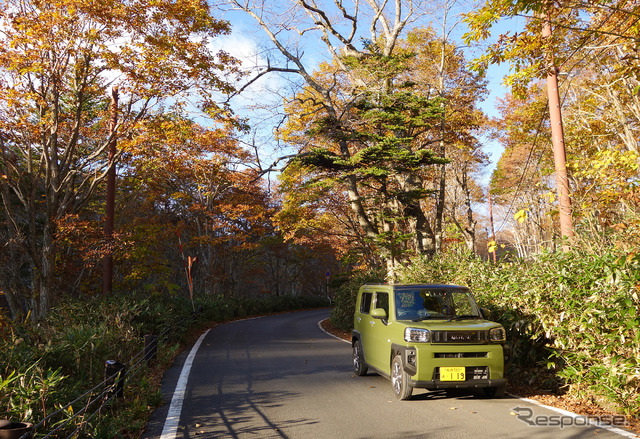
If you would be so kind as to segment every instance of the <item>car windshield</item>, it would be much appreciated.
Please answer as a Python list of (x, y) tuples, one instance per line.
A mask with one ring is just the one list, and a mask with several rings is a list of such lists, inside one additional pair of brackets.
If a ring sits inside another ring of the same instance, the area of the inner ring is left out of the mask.
[(446, 319), (450, 320), (475, 319), (482, 317), (471, 293), (468, 289), (458, 288), (416, 288), (414, 289), (403, 289), (395, 292), (396, 315), (396, 320), (411, 320), (416, 321), (432, 319)]

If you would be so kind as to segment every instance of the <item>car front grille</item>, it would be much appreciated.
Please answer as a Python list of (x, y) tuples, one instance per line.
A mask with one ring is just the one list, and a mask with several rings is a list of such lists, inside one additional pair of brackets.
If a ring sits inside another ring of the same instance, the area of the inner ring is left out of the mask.
[(480, 330), (478, 331), (432, 331), (431, 338), (432, 343), (488, 343), (488, 331), (484, 330)]
[(435, 353), (433, 358), (487, 358), (488, 354), (487, 352), (463, 352), (459, 353)]
[[(489, 379), (489, 366), (469, 366), (465, 368), (465, 377), (466, 377), (465, 381), (478, 380)], [(440, 368), (436, 367), (434, 370), (434, 380), (440, 380)]]

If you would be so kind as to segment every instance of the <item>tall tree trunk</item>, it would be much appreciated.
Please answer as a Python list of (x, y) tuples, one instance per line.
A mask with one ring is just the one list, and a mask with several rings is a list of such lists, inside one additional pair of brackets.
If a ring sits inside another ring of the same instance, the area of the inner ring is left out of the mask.
[(115, 214), (116, 169), (115, 160), (117, 143), (116, 134), (118, 118), (118, 91), (117, 87), (113, 87), (111, 96), (109, 137), (110, 139), (108, 157), (109, 166), (107, 174), (107, 188), (105, 212), (104, 234), (107, 245), (107, 250), (103, 260), (103, 294), (111, 294), (113, 287), (113, 237)]
[[(441, 252), (443, 248), (443, 222), (445, 202), (446, 186), (446, 173), (445, 164), (440, 164), (439, 181), (439, 187), (436, 205), (436, 215), (434, 229), (435, 240), (434, 245), (436, 252)], [(444, 144), (444, 139), (439, 143), (441, 144), (440, 151), (440, 157), (445, 158), (446, 154)], [(444, 137), (444, 127), (443, 128), (442, 134)], [(444, 118), (442, 124), (444, 125)]]
[[(436, 204), (436, 214), (434, 231), (435, 235), (435, 252), (441, 252), (443, 247), (443, 221), (445, 204), (446, 184), (446, 165), (441, 163), (439, 177), (439, 187), (438, 196)], [(447, 37), (446, 32), (447, 20), (444, 16), (442, 26), (443, 31), (441, 43), (440, 62), (438, 68), (438, 91), (441, 98), (444, 98), (445, 91), (444, 72), (445, 66)], [(440, 125), (440, 129), (439, 154), (441, 159), (446, 159), (446, 154), (445, 136), (446, 120), (445, 118), (446, 110), (444, 102), (441, 103), (442, 111)]]
[(55, 264), (56, 254), (56, 248), (54, 238), (54, 232), (55, 226), (51, 220), (48, 220), (45, 226), (42, 239), (42, 245), (40, 258), (40, 269), (38, 275), (39, 284), (38, 293), (39, 292), (37, 313), (38, 317), (43, 318), (47, 315), (52, 306), (54, 299)]
[(475, 254), (476, 250), (476, 236), (475, 231), (477, 222), (473, 217), (473, 211), (471, 203), (471, 195), (468, 183), (468, 176), (467, 169), (463, 169), (462, 178), (458, 180), (464, 195), (464, 202), (466, 209), (466, 217), (467, 223), (464, 232), (465, 241), (468, 249)]
[[(424, 254), (430, 256), (434, 255), (436, 250), (434, 229), (432, 229), (429, 221), (421, 205), (420, 200), (416, 199), (408, 201), (404, 207), (404, 216), (411, 219), (409, 227), (411, 232), (414, 234), (413, 239), (413, 246), (418, 254)], [(422, 189), (423, 183), (422, 179), (414, 173), (398, 175), (398, 181), (405, 194)]]
[(8, 227), (7, 230), (9, 238), (5, 246), (7, 253), (7, 264), (5, 274), (0, 277), (0, 291), (3, 291), (8, 304), (12, 319), (15, 319), (24, 312), (22, 304), (25, 298), (20, 294), (19, 279), (21, 259), (16, 248), (15, 239), (12, 229)]
[[(20, 267), (22, 259), (17, 249), (18, 244), (21, 238), (18, 234), (18, 228), (13, 219), (11, 208), (11, 193), (8, 185), (0, 185), (0, 196), (5, 213), (6, 229), (7, 242), (2, 245), (2, 250), (6, 255), (7, 265), (4, 272), (0, 272), (0, 291), (4, 292), (13, 319), (24, 312), (22, 305), (26, 298), (21, 294), (19, 285)], [(4, 156), (4, 143), (0, 135), (0, 151)], [(2, 167), (2, 162), (0, 159), (0, 174), (4, 174)]]

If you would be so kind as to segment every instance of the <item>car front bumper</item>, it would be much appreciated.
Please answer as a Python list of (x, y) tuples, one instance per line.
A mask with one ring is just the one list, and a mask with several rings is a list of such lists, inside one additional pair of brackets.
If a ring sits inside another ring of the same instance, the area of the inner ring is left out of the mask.
[(497, 387), (506, 385), (508, 379), (502, 378), (498, 379), (471, 380), (465, 381), (443, 381), (437, 380), (421, 381), (409, 380), (409, 386), (416, 388), (422, 388), (430, 390), (449, 389), (471, 389), (476, 388)]

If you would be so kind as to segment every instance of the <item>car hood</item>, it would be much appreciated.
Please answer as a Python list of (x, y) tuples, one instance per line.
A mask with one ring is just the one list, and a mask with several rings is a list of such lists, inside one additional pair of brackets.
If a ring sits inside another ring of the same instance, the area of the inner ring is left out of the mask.
[(452, 321), (450, 322), (445, 319), (440, 319), (438, 320), (427, 320), (415, 322), (409, 320), (403, 321), (399, 321), (403, 324), (416, 328), (423, 328), (432, 331), (473, 331), (488, 330), (500, 326), (498, 323), (486, 320), (474, 319), (476, 320), (468, 320)]

